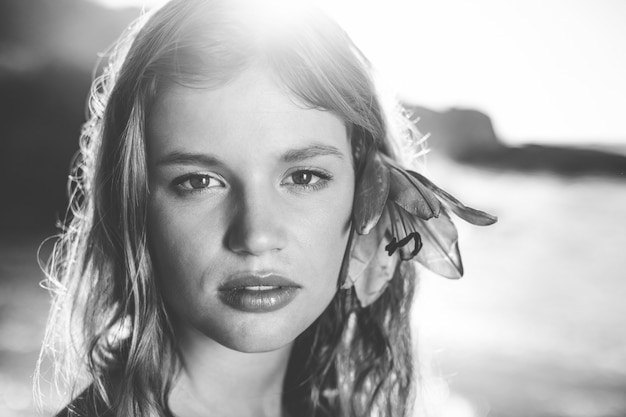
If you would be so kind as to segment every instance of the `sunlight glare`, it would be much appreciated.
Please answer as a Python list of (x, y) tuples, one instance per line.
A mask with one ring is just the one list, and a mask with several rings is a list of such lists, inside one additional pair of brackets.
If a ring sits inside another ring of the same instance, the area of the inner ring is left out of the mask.
[(289, 29), (293, 24), (307, 17), (307, 6), (313, 4), (307, 0), (249, 0), (246, 4), (250, 6), (246, 11), (250, 18), (248, 21), (257, 27), (250, 29), (255, 33), (260, 33), (266, 36), (272, 37), (277, 36), (285, 36), (285, 33), (290, 33)]
[[(390, 81), (389, 87), (407, 101), (436, 110), (444, 110), (453, 106), (477, 109), (492, 117), (497, 134), (510, 143), (539, 142), (556, 142), (569, 143), (599, 141), (626, 144), (626, 125), (622, 122), (626, 109), (626, 53), (626, 28), (619, 18), (626, 13), (626, 2), (607, 0), (588, 2), (584, 0), (531, 0), (515, 4), (493, 0), (479, 0), (470, 3), (460, 0), (425, 1), (387, 0), (383, 2), (365, 2), (354, 0), (312, 0), (340, 23), (374, 64), (382, 79)], [(278, 24), (294, 13), (304, 0), (257, 0), (254, 10)], [(165, 0), (89, 0), (111, 7), (154, 7)]]

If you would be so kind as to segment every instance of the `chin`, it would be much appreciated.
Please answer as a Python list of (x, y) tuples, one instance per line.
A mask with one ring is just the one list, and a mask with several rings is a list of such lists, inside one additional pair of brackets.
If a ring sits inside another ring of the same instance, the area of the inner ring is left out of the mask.
[(266, 340), (256, 340), (236, 341), (232, 344), (224, 344), (224, 346), (230, 349), (243, 353), (259, 353), (270, 352), (280, 350), (291, 345), (294, 339), (288, 341)]
[(295, 339), (301, 332), (286, 331), (283, 329), (276, 328), (271, 330), (256, 327), (258, 328), (247, 331), (230, 332), (220, 335), (207, 335), (226, 348), (244, 353), (258, 353), (269, 352), (279, 350), (291, 345)]
[(218, 319), (206, 317), (206, 321), (196, 322), (195, 327), (206, 337), (229, 349), (245, 353), (257, 353), (275, 351), (290, 346), (295, 339), (308, 327), (315, 318), (303, 317), (297, 317), (293, 314), (287, 314), (284, 310), (279, 312), (260, 314), (256, 314), (237, 312), (231, 312), (231, 314), (223, 315)]

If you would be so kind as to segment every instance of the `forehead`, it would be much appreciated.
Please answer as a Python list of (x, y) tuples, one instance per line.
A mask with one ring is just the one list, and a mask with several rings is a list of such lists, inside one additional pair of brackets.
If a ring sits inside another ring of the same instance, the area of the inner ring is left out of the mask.
[(257, 67), (245, 71), (229, 82), (217, 88), (192, 88), (174, 84), (167, 86), (158, 96), (147, 119), (148, 147), (165, 152), (184, 147), (258, 147), (262, 144), (265, 149), (279, 151), (285, 147), (296, 146), (305, 141), (310, 141), (348, 147), (346, 125), (340, 117), (331, 112), (307, 107), (267, 72)]

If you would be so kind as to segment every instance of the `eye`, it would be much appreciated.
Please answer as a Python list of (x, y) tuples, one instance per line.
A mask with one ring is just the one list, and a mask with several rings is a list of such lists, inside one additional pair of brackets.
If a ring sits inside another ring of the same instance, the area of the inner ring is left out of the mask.
[(309, 185), (311, 182), (315, 183), (320, 180), (320, 177), (316, 175), (309, 171), (301, 170), (303, 171), (298, 171), (292, 174), (291, 178), (294, 184), (301, 185)]
[(290, 173), (283, 182), (283, 184), (298, 188), (307, 189), (319, 189), (325, 187), (332, 178), (332, 176), (328, 173), (317, 170), (307, 169), (299, 169)]
[(225, 186), (223, 182), (212, 176), (207, 174), (189, 174), (177, 179), (175, 185), (184, 191), (200, 191), (211, 188), (221, 187)]

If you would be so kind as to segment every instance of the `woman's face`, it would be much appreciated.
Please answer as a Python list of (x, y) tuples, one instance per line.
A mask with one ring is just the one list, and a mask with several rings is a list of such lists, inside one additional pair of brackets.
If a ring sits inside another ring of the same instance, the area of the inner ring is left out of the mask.
[(306, 329), (325, 309), (336, 292), (338, 277), (348, 238), (355, 179), (350, 146), (343, 120), (331, 112), (304, 108), (264, 70), (251, 68), (223, 87), (212, 89), (194, 89), (173, 85), (160, 95), (147, 122), (149, 177), (149, 236), (152, 256), (163, 297), (176, 319), (178, 330), (198, 332), (229, 348), (245, 352), (269, 351), (285, 346)]

